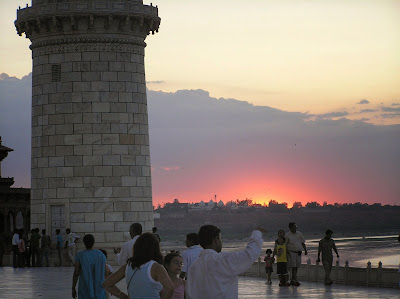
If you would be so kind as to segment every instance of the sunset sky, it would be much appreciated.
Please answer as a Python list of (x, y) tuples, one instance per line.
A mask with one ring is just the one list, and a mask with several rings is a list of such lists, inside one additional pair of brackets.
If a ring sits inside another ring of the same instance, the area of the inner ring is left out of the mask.
[[(178, 198), (184, 202), (207, 201), (216, 196), (224, 201), (251, 198), (260, 203), (271, 199), (288, 202), (301, 201), (356, 202), (400, 204), (400, 95), (400, 0), (278, 0), (216, 1), (154, 0), (152, 5), (158, 5), (161, 22), (159, 33), (146, 39), (146, 74), (149, 104), (151, 154), (153, 174), (153, 196), (155, 204)], [(6, 73), (0, 79), (0, 133), (3, 137), (3, 144), (16, 149), (4, 165), (3, 174), (15, 176), (17, 186), (29, 186), (29, 158), (24, 162), (19, 155), (27, 153), (24, 145), (30, 146), (29, 132), (18, 138), (6, 130), (6, 108), (12, 109), (29, 106), (29, 77), (21, 79), (31, 72), (30, 40), (17, 36), (13, 23), (18, 6), (25, 7), (27, 1), (0, 1), (0, 73)], [(21, 89), (17, 98), (7, 86), (11, 82)], [(21, 163), (20, 167), (11, 167), (11, 163)], [(29, 110), (25, 115), (29, 124)]]

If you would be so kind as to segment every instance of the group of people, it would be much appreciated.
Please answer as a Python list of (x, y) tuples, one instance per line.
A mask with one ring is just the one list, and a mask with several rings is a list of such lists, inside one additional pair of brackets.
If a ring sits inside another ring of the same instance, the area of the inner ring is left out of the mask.
[[(13, 267), (16, 268), (50, 266), (50, 258), (51, 240), (50, 236), (46, 234), (46, 230), (42, 228), (41, 235), (38, 233), (40, 232), (39, 228), (32, 229), (28, 234), (25, 234), (23, 229), (15, 230), (12, 239), (13, 261)], [(57, 238), (56, 246), (58, 253), (60, 267), (63, 263), (63, 248), (68, 249), (68, 255), (72, 263), (75, 263), (75, 253), (76, 247), (75, 242), (79, 239), (78, 235), (71, 233), (70, 229), (66, 229), (67, 239), (64, 246), (63, 236), (60, 233), (60, 229), (56, 229)]]
[[(201, 227), (198, 233), (191, 233), (186, 236), (186, 244), (188, 248), (182, 255), (174, 250), (163, 257), (160, 247), (159, 236), (155, 233), (142, 233), (142, 226), (138, 223), (133, 223), (130, 227), (131, 240), (123, 244), (122, 248), (114, 248), (117, 263), (122, 266), (116, 271), (107, 276), (106, 256), (99, 250), (94, 249), (95, 240), (92, 234), (85, 235), (83, 240), (86, 250), (80, 251), (75, 257), (75, 267), (73, 277), (72, 298), (106, 298), (106, 292), (118, 298), (190, 298), (194, 299), (207, 298), (238, 298), (238, 275), (248, 269), (260, 254), (263, 241), (262, 236), (263, 228), (258, 228), (252, 232), (249, 243), (244, 250), (236, 252), (222, 252), (222, 243), (221, 230), (213, 225), (206, 225)], [(117, 283), (124, 278), (126, 282), (126, 291), (118, 288)], [(75, 289), (78, 283), (78, 291)]]
[[(94, 249), (95, 240), (92, 234), (86, 234), (83, 240), (86, 250), (80, 251), (75, 257), (75, 267), (73, 277), (72, 298), (93, 298), (104, 299), (108, 293), (118, 298), (168, 298), (179, 299), (188, 298), (193, 299), (216, 298), (238, 298), (238, 275), (248, 269), (259, 256), (263, 243), (262, 235), (265, 231), (262, 227), (258, 227), (251, 233), (250, 240), (245, 249), (235, 252), (222, 252), (223, 243), (220, 229), (213, 225), (203, 225), (197, 233), (191, 233), (186, 236), (186, 244), (188, 248), (182, 255), (178, 252), (172, 251), (165, 256), (161, 253), (159, 237), (153, 229), (153, 233), (142, 233), (142, 226), (138, 223), (133, 223), (130, 227), (130, 240), (123, 244), (122, 248), (114, 248), (117, 263), (121, 266), (117, 271), (113, 272), (107, 264), (107, 252)], [(290, 223), (288, 234), (280, 229), (273, 252), (270, 248), (265, 259), (266, 269), (273, 266), (275, 255), (277, 259), (277, 269), (281, 286), (291, 285), (296, 286), (300, 285), (297, 279), (297, 270), (300, 265), (302, 252), (307, 253), (304, 236), (298, 231), (295, 223)], [(325, 283), (332, 284), (329, 275), (332, 264), (332, 248), (337, 254), (337, 250), (331, 237), (333, 231), (327, 230), (325, 238), (319, 242), (318, 259), (321, 253), (324, 267), (327, 274)], [(126, 283), (126, 290), (122, 290), (116, 285), (125, 278)], [(291, 281), (287, 280), (289, 267), (291, 271)], [(79, 279), (78, 291), (75, 290)], [(271, 283), (270, 274), (267, 283)], [(267, 271), (268, 275), (273, 271)]]
[[(271, 273), (274, 271), (272, 266), (275, 261), (275, 255), (276, 257), (277, 267), (276, 267), (279, 278), (279, 286), (301, 286), (297, 278), (297, 271), (301, 264), (301, 256), (304, 249), (304, 255), (308, 254), (305, 243), (305, 239), (302, 233), (298, 231), (296, 223), (292, 222), (289, 225), (289, 232), (287, 233), (282, 229), (278, 231), (278, 238), (275, 242), (273, 252), (270, 248), (266, 250), (266, 255), (264, 259), (265, 263), (265, 269), (267, 276), (267, 280), (266, 284), (271, 284)], [(333, 231), (328, 229), (325, 234), (325, 237), (319, 241), (317, 263), (321, 261), (320, 257), (322, 252), (322, 263), (324, 268), (325, 274), (324, 280), (326, 285), (331, 285), (333, 282), (330, 277), (331, 269), (332, 271), (333, 258), (332, 249), (339, 259), (339, 255), (336, 246), (332, 238)], [(291, 269), (291, 278), (289, 282), (289, 278), (288, 268)]]

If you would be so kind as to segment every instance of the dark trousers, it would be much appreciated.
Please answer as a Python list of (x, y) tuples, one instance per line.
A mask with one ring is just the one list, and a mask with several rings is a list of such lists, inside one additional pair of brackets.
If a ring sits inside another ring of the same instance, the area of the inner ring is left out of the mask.
[(31, 259), (31, 248), (30, 250), (29, 246), (25, 252), (26, 266), (29, 267), (30, 267), (31, 263), (30, 261)]
[(4, 250), (3, 252), (1, 248), (0, 250), (0, 267), (4, 266), (3, 265), (2, 262), (3, 264), (3, 260)]
[(31, 251), (32, 261), (32, 267), (34, 267), (39, 266), (40, 260), (40, 255), (39, 248), (33, 247), (31, 247)]
[(20, 268), (24, 268), (26, 266), (25, 262), (25, 258), (26, 252), (19, 252), (18, 259), (18, 265)]
[(13, 268), (17, 268), (18, 266), (18, 262), (19, 254), (18, 245), (14, 245), (12, 246), (13, 250)]

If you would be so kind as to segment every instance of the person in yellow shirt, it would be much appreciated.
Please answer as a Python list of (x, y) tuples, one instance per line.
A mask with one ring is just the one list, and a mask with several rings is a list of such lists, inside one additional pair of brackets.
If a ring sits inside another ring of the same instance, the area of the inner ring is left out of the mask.
[(279, 275), (279, 279), (280, 281), (279, 286), (290, 286), (290, 283), (288, 281), (287, 260), (287, 250), (286, 243), (285, 234), (284, 230), (279, 230), (278, 233), (278, 238), (275, 242), (274, 253), (272, 254), (277, 256), (276, 262), (277, 260), (277, 274)]

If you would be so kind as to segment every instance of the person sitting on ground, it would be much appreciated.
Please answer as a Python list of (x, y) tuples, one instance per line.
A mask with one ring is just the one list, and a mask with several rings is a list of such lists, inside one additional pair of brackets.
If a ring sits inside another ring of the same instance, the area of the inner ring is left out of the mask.
[[(171, 298), (174, 291), (174, 285), (162, 264), (163, 257), (161, 253), (159, 243), (156, 237), (151, 233), (143, 233), (136, 241), (134, 245), (132, 258), (128, 259), (128, 262), (107, 278), (103, 285), (109, 293), (118, 298)], [(127, 288), (129, 296), (121, 291), (116, 285), (122, 278), (126, 279)]]
[(167, 254), (164, 259), (164, 266), (170, 278), (174, 285), (174, 291), (173, 295), (170, 299), (184, 299), (185, 297), (185, 288), (186, 282), (182, 279), (179, 276), (181, 272), (183, 263), (183, 260), (179, 252), (172, 252), (168, 254)]
[(186, 245), (188, 248), (188, 250), (184, 251), (182, 255), (183, 260), (183, 264), (182, 271), (180, 275), (181, 278), (187, 278), (188, 271), (192, 264), (196, 261), (199, 256), (201, 251), (203, 251), (203, 249), (199, 244), (199, 239), (197, 233), (190, 233), (186, 235)]
[(217, 227), (213, 225), (205, 225), (200, 228), (198, 235), (200, 244), (204, 248), (199, 257), (191, 266), (188, 273), (187, 288), (187, 294), (190, 299), (203, 299), (226, 298), (233, 299), (238, 298), (238, 275), (245, 271), (256, 261), (260, 254), (263, 242), (261, 233), (266, 231), (260, 227), (253, 231), (251, 235), (250, 240), (245, 249), (237, 252), (222, 252), (222, 245), (221, 230)]
[(130, 225), (130, 227), (129, 231), (131, 238), (132, 239), (128, 241), (123, 244), (122, 248), (114, 248), (114, 252), (116, 255), (116, 261), (120, 266), (125, 265), (127, 261), (133, 254), (133, 248), (136, 241), (142, 233), (142, 225), (139, 223), (134, 223)]
[(271, 275), (273, 271), (273, 266), (274, 260), (275, 260), (273, 256), (271, 256), (272, 252), (271, 248), (266, 250), (266, 255), (264, 259), (265, 265), (265, 271), (267, 275), (267, 280), (266, 284), (272, 284), (271, 277)]
[(287, 265), (291, 270), (292, 277), (291, 278), (291, 285), (296, 286), (301, 286), (297, 279), (297, 271), (301, 264), (301, 256), (303, 248), (304, 250), (304, 254), (307, 255), (307, 249), (305, 243), (305, 238), (301, 232), (297, 231), (297, 227), (296, 223), (292, 222), (288, 224), (290, 231), (284, 236), (287, 241), (287, 255), (288, 261)]
[(333, 232), (332, 230), (328, 229), (325, 234), (325, 237), (319, 241), (318, 254), (317, 262), (320, 262), (320, 255), (322, 251), (322, 263), (324, 268), (325, 274), (325, 276), (324, 281), (326, 285), (331, 285), (333, 282), (330, 277), (330, 275), (332, 268), (333, 258), (332, 249), (334, 250), (337, 256), (339, 259), (339, 255), (334, 241), (331, 239)]
[(274, 250), (273, 252), (273, 256), (277, 255), (277, 274), (279, 275), (279, 279), (280, 281), (279, 286), (290, 286), (290, 283), (288, 281), (287, 260), (287, 250), (286, 246), (285, 233), (282, 229), (278, 231), (278, 238), (275, 242)]
[(90, 234), (84, 235), (83, 242), (86, 249), (77, 253), (75, 257), (75, 266), (73, 275), (72, 292), (72, 297), (77, 298), (76, 285), (79, 278), (78, 294), (78, 298), (93, 299), (106, 299), (105, 289), (102, 287), (103, 281), (104, 283), (106, 258), (102, 252), (93, 248), (95, 241), (94, 236)]

